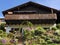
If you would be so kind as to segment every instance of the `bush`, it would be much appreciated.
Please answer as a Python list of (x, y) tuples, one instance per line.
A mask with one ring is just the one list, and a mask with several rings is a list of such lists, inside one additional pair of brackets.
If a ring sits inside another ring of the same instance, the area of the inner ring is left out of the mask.
[(60, 28), (60, 24), (57, 24), (56, 26), (59, 30)]
[(0, 37), (4, 36), (3, 35), (3, 31), (1, 29), (0, 31)]
[(57, 27), (52, 27), (52, 30), (57, 30)]
[(47, 36), (43, 35), (41, 35), (41, 38), (46, 39)]
[(39, 36), (43, 33), (41, 31), (37, 30), (35, 30), (35, 34), (37, 37), (37, 35)]
[(40, 43), (45, 43), (45, 40), (43, 39), (39, 39), (40, 41)]
[(4, 29), (5, 25), (6, 24), (1, 24), (0, 26), (0, 30), (1, 30), (5, 31), (5, 27)]
[(9, 38), (13, 38), (14, 34), (12, 33), (10, 33), (6, 36)]
[(60, 30), (56, 30), (55, 33), (58, 35), (60, 35)]
[(53, 42), (50, 38), (50, 40), (47, 40), (47, 43), (51, 44)]
[(33, 37), (32, 32), (28, 30), (24, 30), (24, 40), (29, 39), (31, 39)]
[(53, 43), (59, 44), (60, 42), (60, 36), (54, 36), (53, 41), (52, 39)]
[[(58, 43), (56, 43), (56, 42), (60, 42), (60, 38), (59, 34), (60, 35), (60, 31), (57, 31), (57, 27), (52, 27), (52, 30), (46, 30), (39, 26), (37, 27), (35, 28), (37, 29), (29, 30), (24, 30), (24, 35), (23, 33), (24, 37), (23, 36), (25, 42), (27, 39), (26, 45), (58, 45)], [(53, 33), (57, 33), (59, 35), (56, 35)], [(55, 42), (53, 41), (57, 41)], [(50, 33), (51, 33), (51, 34), (50, 35)]]
[(43, 27), (38, 26), (35, 31), (35, 35), (40, 35), (46, 32), (47, 31), (42, 28)]
[(0, 30), (0, 34), (4, 33), (2, 32), (4, 31)]
[(7, 37), (7, 33), (5, 32), (3, 32), (2, 37), (4, 37), (2, 38)]
[(3, 45), (1, 42), (0, 45)]
[(35, 34), (35, 30), (31, 30), (31, 34), (33, 38), (35, 36), (34, 32)]
[(35, 28), (37, 29), (35, 30), (43, 30), (45, 29), (40, 26), (39, 26)]
[(33, 41), (31, 45), (38, 45), (35, 43)]

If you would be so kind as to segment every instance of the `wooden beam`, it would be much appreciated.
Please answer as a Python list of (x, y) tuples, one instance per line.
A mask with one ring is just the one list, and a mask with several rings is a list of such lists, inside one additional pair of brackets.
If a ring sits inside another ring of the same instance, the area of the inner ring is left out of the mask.
[(19, 12), (19, 8), (18, 6), (18, 10)]
[(51, 13), (53, 14), (53, 9), (51, 9)]

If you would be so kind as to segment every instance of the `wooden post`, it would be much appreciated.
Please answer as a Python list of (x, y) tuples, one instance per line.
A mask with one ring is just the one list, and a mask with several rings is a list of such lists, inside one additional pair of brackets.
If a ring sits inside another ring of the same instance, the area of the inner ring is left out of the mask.
[(51, 9), (51, 13), (53, 14), (53, 9)]
[(20, 30), (21, 28), (19, 23), (19, 25), (19, 33), (20, 35)]
[(18, 9), (19, 12), (19, 7), (17, 7)]

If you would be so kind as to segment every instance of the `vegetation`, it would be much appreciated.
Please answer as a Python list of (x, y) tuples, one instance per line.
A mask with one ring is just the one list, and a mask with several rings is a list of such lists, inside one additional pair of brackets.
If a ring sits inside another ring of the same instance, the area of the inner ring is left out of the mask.
[(56, 26), (59, 30), (60, 28), (60, 24), (57, 24)]
[(37, 29), (29, 30), (24, 30), (24, 40), (25, 38), (24, 43), (27, 45), (60, 45), (60, 29), (57, 28), (57, 25), (56, 27), (52, 27), (51, 31), (50, 29), (48, 30), (46, 30), (40, 26), (39, 26), (37, 27), (35, 28)]
[[(17, 41), (15, 37), (15, 40), (14, 37), (13, 39), (14, 35), (15, 34), (11, 33), (8, 34), (2, 30), (0, 30), (0, 45), (12, 45), (16, 43), (17, 45), (18, 39)], [(14, 40), (14, 41), (13, 42), (13, 40)]]
[(6, 31), (5, 30), (5, 23), (2, 23), (0, 26), (0, 30)]
[[(48, 33), (46, 29), (45, 31), (37, 30), (31, 31), (25, 30), (24, 31), (25, 42), (29, 43), (27, 44), (29, 45), (33, 44), (31, 45), (38, 45), (36, 44), (42, 45), (46, 44), (47, 45), (56, 45), (60, 44), (60, 36), (59, 36), (55, 34), (53, 33), (55, 32), (50, 33), (50, 30)], [(51, 29), (51, 31), (52, 31), (52, 30)], [(33, 32), (33, 33), (32, 34), (32, 32)], [(57, 31), (57, 33), (58, 33), (58, 32)]]
[[(40, 26), (35, 27), (37, 28), (32, 28), (33, 24), (31, 22), (27, 22), (26, 26), (27, 24), (29, 28), (29, 29), (24, 29), (23, 33), (24, 31), (23, 36), (24, 44), (29, 45), (60, 45), (60, 27), (59, 29), (60, 25), (55, 26), (57, 27), (52, 27), (52, 28), (47, 30)], [(19, 40), (20, 37), (18, 35), (19, 38), (17, 38), (16, 39), (15, 34), (11, 33), (8, 34), (5, 32), (0, 28), (1, 29), (0, 32), (0, 45), (9, 45), (18, 44), (18, 40)], [(23, 24), (25, 24), (24, 22)], [(4, 27), (4, 26), (3, 25), (3, 27)], [(31, 28), (32, 29), (30, 29), (30, 28)]]
[(57, 27), (52, 27), (52, 30), (57, 30)]

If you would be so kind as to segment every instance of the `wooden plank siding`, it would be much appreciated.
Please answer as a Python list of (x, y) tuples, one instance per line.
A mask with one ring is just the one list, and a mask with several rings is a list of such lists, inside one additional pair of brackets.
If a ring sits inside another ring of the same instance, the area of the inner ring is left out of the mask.
[(57, 19), (57, 15), (55, 14), (11, 14), (13, 15), (6, 14), (5, 16), (5, 20), (24, 20), (28, 19), (26, 20), (35, 19)]

